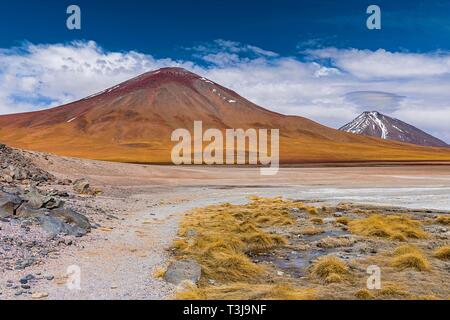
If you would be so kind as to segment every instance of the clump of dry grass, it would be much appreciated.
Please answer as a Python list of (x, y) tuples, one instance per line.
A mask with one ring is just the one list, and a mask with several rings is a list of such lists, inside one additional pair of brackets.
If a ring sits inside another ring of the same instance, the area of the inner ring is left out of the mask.
[(307, 207), (306, 209), (309, 214), (312, 215), (318, 215), (319, 213), (319, 209), (315, 207)]
[(417, 300), (429, 300), (433, 301), (442, 300), (444, 300), (440, 298), (435, 295), (431, 294), (429, 295), (427, 295), (415, 297), (412, 299)]
[(448, 215), (444, 216), (442, 215), (438, 217), (437, 216), (436, 222), (440, 224), (446, 225), (450, 225), (450, 216)]
[(323, 229), (315, 227), (305, 227), (307, 228), (303, 228), (300, 232), (302, 232), (300, 233), (307, 236), (311, 236), (323, 233), (324, 231)]
[(153, 273), (153, 277), (159, 279), (165, 278), (164, 277), (167, 271), (167, 268), (162, 267), (159, 267), (155, 268), (155, 269)]
[(339, 259), (335, 257), (330, 256), (321, 258), (314, 263), (310, 270), (311, 274), (320, 278), (324, 280), (328, 283), (342, 282), (349, 273), (347, 265)]
[(387, 283), (383, 283), (381, 289), (377, 290), (373, 290), (363, 289), (360, 290), (355, 293), (355, 297), (361, 300), (381, 299), (385, 299), (395, 297), (405, 297), (410, 295), (401, 285), (395, 283), (389, 282), (385, 282)]
[(360, 300), (367, 300), (374, 299), (375, 297), (375, 295), (367, 289), (360, 289), (362, 290), (358, 290), (355, 294), (355, 297)]
[(395, 216), (384, 216), (376, 214), (364, 219), (353, 220), (348, 224), (351, 232), (359, 235), (373, 237), (388, 238), (394, 240), (406, 241), (408, 238), (417, 239), (426, 238), (426, 233), (420, 228), (420, 222), (411, 219), (405, 216), (393, 215)]
[[(291, 213), (293, 208), (305, 209), (301, 203), (284, 200), (280, 198), (269, 199), (254, 197), (250, 203), (245, 205), (236, 205), (226, 204), (193, 210), (184, 220), (181, 225), (179, 234), (181, 238), (175, 242), (174, 246), (176, 257), (180, 259), (192, 258), (201, 265), (203, 278), (200, 282), (200, 287), (190, 286), (177, 296), (182, 299), (248, 299), (267, 299), (284, 298), (300, 299), (305, 291), (299, 291), (288, 286), (277, 286), (265, 283), (271, 277), (264, 277), (265, 267), (255, 263), (249, 258), (248, 253), (253, 252), (263, 252), (287, 244), (287, 240), (283, 236), (266, 231), (266, 228), (285, 226), (294, 224), (295, 220)], [(205, 279), (214, 280), (222, 286), (212, 286)]]
[(407, 296), (409, 295), (402, 286), (395, 283), (384, 283), (386, 284), (382, 284), (381, 290), (377, 293), (377, 297), (383, 297), (402, 296)]
[(344, 225), (348, 225), (350, 221), (348, 218), (344, 217), (340, 217), (336, 219), (336, 223)]
[(421, 253), (421, 250), (417, 247), (413, 245), (403, 245), (394, 250), (394, 256), (400, 256), (405, 254), (420, 253)]
[(239, 282), (220, 286), (209, 286), (205, 288), (199, 288), (192, 284), (187, 289), (177, 293), (177, 298), (183, 300), (312, 300), (316, 298), (315, 290), (309, 289), (298, 289), (286, 284), (252, 284)]
[(450, 260), (450, 247), (448, 244), (437, 249), (433, 252), (433, 256), (439, 259), (444, 260)]
[(337, 210), (340, 211), (350, 211), (352, 209), (352, 205), (348, 203), (339, 203), (336, 207)]
[(353, 243), (351, 239), (340, 237), (327, 237), (322, 239), (317, 243), (317, 247), (329, 249), (333, 248), (344, 247), (350, 246)]
[(410, 245), (405, 245), (407, 246), (402, 246), (398, 248), (394, 252), (394, 258), (391, 260), (390, 265), (401, 270), (412, 268), (418, 271), (430, 271), (430, 264), (425, 256), (422, 251), (418, 248)]
[(315, 224), (319, 225), (323, 225), (324, 223), (323, 219), (319, 218), (312, 218), (310, 221)]
[(411, 253), (412, 254), (407, 254), (394, 258), (391, 262), (391, 266), (395, 267), (402, 270), (409, 268), (413, 268), (419, 271), (429, 271), (430, 269), (429, 263), (423, 255)]

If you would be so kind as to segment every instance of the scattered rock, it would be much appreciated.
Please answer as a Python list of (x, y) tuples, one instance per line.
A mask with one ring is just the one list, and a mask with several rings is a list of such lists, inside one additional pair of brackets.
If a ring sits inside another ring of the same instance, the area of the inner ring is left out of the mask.
[(0, 180), (7, 183), (33, 181), (38, 183), (48, 182), (56, 180), (54, 176), (36, 166), (30, 158), (26, 156), (26, 153), (20, 150), (10, 148), (3, 144), (0, 144)]
[(190, 259), (188, 260), (182, 260), (173, 262), (168, 268), (164, 276), (164, 280), (172, 284), (176, 285), (180, 285), (183, 281), (187, 280), (193, 282), (191, 283), (197, 284), (201, 277), (202, 272), (201, 267), (196, 261)]
[(52, 210), (51, 213), (52, 216), (57, 217), (66, 223), (78, 228), (83, 229), (86, 233), (90, 231), (91, 230), (91, 226), (88, 218), (85, 216), (74, 211), (74, 210), (67, 208), (57, 208), (59, 209)]
[(194, 229), (189, 229), (186, 233), (186, 237), (193, 238), (197, 236), (197, 231)]
[(35, 300), (40, 299), (46, 298), (48, 297), (48, 293), (42, 292), (35, 292), (37, 293), (33, 293), (31, 296), (32, 299), (37, 299)]
[(84, 194), (89, 194), (90, 188), (90, 184), (86, 179), (82, 178), (77, 180), (73, 183), (73, 188), (77, 193)]
[(36, 188), (32, 186), (29, 190), (24, 196), (24, 198), (28, 203), (29, 207), (36, 209), (44, 208), (51, 209), (59, 208), (63, 206), (64, 202), (58, 198), (55, 197), (50, 195), (44, 195)]
[(63, 180), (59, 180), (56, 182), (60, 185), (71, 185), (73, 183), (72, 180), (68, 179), (61, 179)]
[(81, 228), (68, 224), (57, 218), (53, 216), (39, 216), (38, 220), (41, 226), (49, 235), (54, 236), (62, 235), (65, 236), (67, 235), (79, 237), (86, 235), (87, 231)]
[(30, 187), (29, 192), (24, 195), (24, 199), (27, 201), (29, 206), (34, 209), (39, 209), (43, 207), (45, 202), (44, 201), (45, 197), (39, 192), (39, 190), (34, 187)]
[(14, 216), (17, 210), (23, 202), (19, 197), (14, 195), (3, 192), (0, 192), (0, 218), (6, 218)]
[(20, 218), (35, 218), (44, 215), (48, 215), (49, 211), (44, 209), (35, 209), (26, 203), (27, 204), (22, 204), (16, 211), (16, 216)]

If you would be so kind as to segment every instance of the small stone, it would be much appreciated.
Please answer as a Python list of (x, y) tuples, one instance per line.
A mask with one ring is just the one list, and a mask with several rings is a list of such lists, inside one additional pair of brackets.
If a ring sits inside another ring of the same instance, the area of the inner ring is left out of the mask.
[(179, 285), (181, 283), (185, 280), (188, 280), (195, 284), (197, 284), (201, 277), (202, 272), (201, 267), (196, 261), (190, 259), (188, 260), (183, 260), (177, 261), (171, 264), (168, 268), (165, 274), (164, 278), (166, 281), (175, 285)]
[(48, 297), (48, 293), (42, 292), (35, 292), (37, 293), (33, 293), (31, 296), (32, 299), (41, 299), (46, 298)]
[(197, 235), (197, 231), (194, 229), (190, 229), (186, 232), (186, 236), (190, 238), (196, 237)]

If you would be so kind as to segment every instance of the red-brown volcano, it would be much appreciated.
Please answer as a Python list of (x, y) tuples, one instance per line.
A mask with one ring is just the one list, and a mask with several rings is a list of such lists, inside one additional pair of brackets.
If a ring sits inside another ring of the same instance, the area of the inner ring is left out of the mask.
[(103, 160), (149, 163), (171, 163), (171, 150), (174, 144), (170, 140), (173, 130), (180, 128), (192, 129), (194, 121), (202, 121), (205, 129), (210, 127), (222, 129), (255, 128), (280, 129), (280, 160), (285, 163), (393, 160), (450, 160), (450, 150), (446, 148), (428, 148), (354, 135), (329, 128), (301, 117), (283, 115), (263, 109), (230, 90), (202, 77), (180, 68), (167, 68), (144, 74), (98, 94), (70, 104), (47, 110), (29, 113), (0, 116), (0, 141), (19, 148), (49, 152), (61, 155)]

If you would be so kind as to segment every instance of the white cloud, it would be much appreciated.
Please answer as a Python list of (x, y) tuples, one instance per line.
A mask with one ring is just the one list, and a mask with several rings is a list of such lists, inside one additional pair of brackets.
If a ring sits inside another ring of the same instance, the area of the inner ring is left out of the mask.
[(385, 111), (393, 112), (397, 110), (400, 106), (401, 101), (406, 97), (395, 94), (386, 92), (370, 91), (358, 91), (347, 93), (345, 96), (348, 101), (357, 105), (366, 110), (376, 110), (381, 109)]
[(189, 49), (193, 56), (192, 61), (176, 61), (172, 59), (156, 59), (150, 55), (137, 52), (111, 52), (103, 50), (94, 42), (75, 42), (67, 44), (39, 45), (27, 44), (20, 48), (0, 50), (0, 113), (7, 113), (28, 111), (61, 104), (85, 97), (145, 72), (168, 66), (181, 66), (207, 77), (238, 92), (245, 97), (264, 107), (281, 113), (301, 115), (333, 127), (339, 127), (355, 117), (367, 107), (399, 118), (450, 142), (450, 59), (450, 53), (417, 54), (409, 53), (393, 53), (382, 50), (376, 51), (328, 48), (304, 52), (303, 58), (283, 57), (271, 51), (231, 41), (218, 40), (213, 43)]
[(41, 45), (26, 44), (23, 48), (6, 49), (0, 50), (0, 80), (2, 84), (0, 88), (0, 113), (6, 113), (28, 111), (44, 106), (63, 104), (86, 96), (138, 75), (145, 71), (168, 66), (178, 66), (193, 67), (190, 63), (182, 64), (170, 59), (156, 60), (151, 56), (132, 51), (124, 53), (118, 52), (105, 52), (94, 42), (89, 42), (74, 42), (69, 44)]
[(313, 58), (329, 59), (339, 68), (344, 70), (356, 77), (363, 79), (384, 79), (401, 78), (432, 77), (446, 75), (450, 74), (450, 54), (447, 52), (428, 54), (407, 53), (397, 52), (391, 52), (381, 49), (375, 51), (351, 49), (341, 50), (334, 48), (326, 48), (323, 49), (305, 51)]

